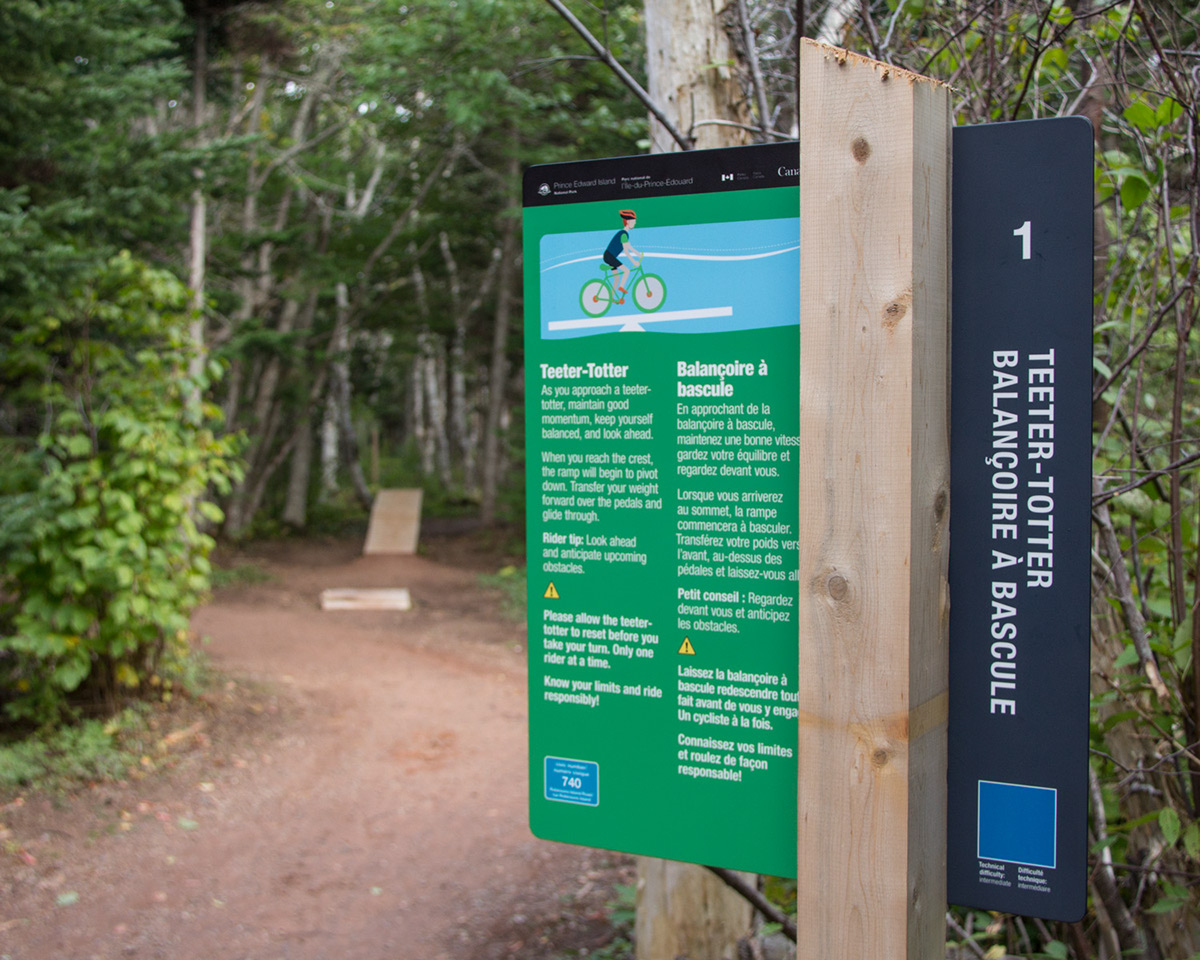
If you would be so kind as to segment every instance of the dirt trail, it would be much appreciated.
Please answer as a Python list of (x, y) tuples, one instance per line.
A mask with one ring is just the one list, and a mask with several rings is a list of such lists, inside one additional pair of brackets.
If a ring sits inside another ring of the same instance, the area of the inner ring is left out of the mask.
[[(355, 558), (353, 546), (297, 544), (257, 559), (275, 578), (265, 585), (225, 591), (193, 618), (216, 667), (241, 680), (230, 691), (170, 774), (123, 785), (97, 787), (61, 803), (37, 797), (0, 815), (12, 834), (0, 865), (0, 958), (338, 958), (344, 960), (465, 960), (552, 955), (555, 938), (594, 947), (606, 939), (600, 906), (629, 866), (605, 854), (537, 841), (527, 832), (525, 630), (498, 614), (496, 599), (479, 588), (474, 571), (421, 558)], [(321, 588), (407, 586), (416, 602), (412, 612), (320, 612), (316, 602)]]

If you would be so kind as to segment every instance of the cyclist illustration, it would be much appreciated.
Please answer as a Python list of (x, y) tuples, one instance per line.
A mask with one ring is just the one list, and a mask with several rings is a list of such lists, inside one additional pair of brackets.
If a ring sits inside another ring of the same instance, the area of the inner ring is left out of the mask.
[(616, 280), (615, 274), (619, 271), (621, 275), (621, 282), (617, 287), (617, 292), (622, 295), (626, 292), (630, 274), (629, 267), (618, 259), (623, 252), (629, 259), (637, 255), (639, 262), (643, 255), (632, 247), (628, 234), (636, 227), (636, 213), (629, 209), (620, 211), (623, 227), (613, 235), (603, 255), (603, 259), (612, 269), (613, 276), (609, 279)]
[[(636, 225), (636, 213), (632, 210), (621, 210), (620, 215), (623, 226), (613, 236), (603, 254), (602, 280), (587, 280), (580, 293), (581, 308), (590, 316), (597, 317), (607, 312), (613, 303), (624, 304), (627, 291), (632, 288), (634, 304), (641, 312), (652, 312), (660, 309), (665, 300), (665, 283), (656, 275), (643, 272), (641, 264), (645, 254), (635, 249), (629, 241), (629, 233)], [(633, 262), (632, 281), (630, 267), (619, 258), (623, 254)]]

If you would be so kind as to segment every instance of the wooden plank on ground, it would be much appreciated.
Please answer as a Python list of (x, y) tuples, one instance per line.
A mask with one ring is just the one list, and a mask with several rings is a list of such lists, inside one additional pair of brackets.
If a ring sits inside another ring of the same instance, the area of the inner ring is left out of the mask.
[(948, 88), (938, 83), (831, 47), (805, 42), (801, 57), (801, 208), (800, 495), (798, 955), (816, 960), (928, 960), (944, 953), (948, 497), (948, 269), (950, 120)]
[(410, 610), (412, 606), (410, 592), (405, 588), (377, 589), (353, 588), (335, 588), (322, 591), (320, 601), (322, 610)]
[(422, 489), (391, 489), (378, 491), (372, 506), (368, 530), (363, 550), (364, 555), (383, 554), (415, 554), (419, 536), (422, 496)]

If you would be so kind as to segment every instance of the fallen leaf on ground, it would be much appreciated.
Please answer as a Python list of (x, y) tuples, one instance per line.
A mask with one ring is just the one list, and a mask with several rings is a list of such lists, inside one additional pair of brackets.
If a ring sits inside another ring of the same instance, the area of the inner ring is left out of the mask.
[(178, 826), (182, 829), (187, 830), (196, 830), (199, 826), (197, 821), (184, 817), (180, 817), (177, 822)]
[(205, 720), (199, 720), (188, 727), (184, 729), (173, 732), (165, 736), (159, 741), (158, 748), (160, 752), (165, 752), (172, 747), (181, 743), (191, 737), (199, 733), (203, 728), (205, 724)]
[(56, 899), (57, 906), (68, 906), (77, 903), (80, 898), (78, 892), (74, 891), (70, 891), (60, 894)]

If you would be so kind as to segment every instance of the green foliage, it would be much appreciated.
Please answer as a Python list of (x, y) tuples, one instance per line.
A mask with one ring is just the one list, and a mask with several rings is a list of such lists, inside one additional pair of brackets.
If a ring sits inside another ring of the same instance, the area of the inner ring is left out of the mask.
[(616, 884), (614, 888), (614, 898), (606, 903), (610, 919), (614, 926), (627, 930), (631, 928), (636, 918), (637, 889), (636, 884)]
[(36, 411), (41, 426), (37, 435), (6, 442), (12, 455), (0, 464), (0, 689), (8, 689), (10, 716), (40, 722), (58, 720), (73, 696), (111, 710), (124, 690), (134, 689), (187, 656), (188, 615), (208, 590), (210, 538), (197, 525), (220, 520), (220, 510), (202, 499), (211, 485), (221, 491), (237, 472), (234, 438), (216, 438), (217, 410), (194, 399), (208, 381), (187, 372), (193, 349), (186, 337), (185, 292), (174, 278), (122, 254), (87, 276), (76, 287), (21, 318), (23, 323), (0, 328), (0, 377), (14, 386), (11, 397), (26, 417)]
[(122, 779), (147, 745), (142, 738), (147, 730), (145, 710), (129, 708), (110, 721), (88, 720), (76, 725), (41, 732), (0, 748), (0, 790), (34, 787), (60, 788), (91, 781)]
[(500, 591), (503, 612), (513, 620), (524, 621), (527, 614), (527, 570), (523, 567), (519, 568), (510, 565), (502, 568), (494, 574), (480, 574), (479, 581), (482, 586)]
[(558, 960), (585, 956), (594, 960), (634, 960), (636, 955), (631, 938), (636, 915), (637, 888), (635, 884), (615, 884), (614, 889), (614, 897), (605, 904), (609, 922), (613, 932), (613, 939), (608, 943), (593, 949), (571, 950), (559, 956)]
[(213, 589), (218, 589), (259, 585), (270, 582), (275, 579), (274, 575), (253, 562), (243, 561), (229, 566), (214, 565), (211, 572), (211, 585)]
[(396, 455), (380, 457), (379, 489), (422, 488), (422, 513), (427, 516), (442, 517), (461, 517), (475, 515), (478, 504), (465, 496), (459, 482), (448, 488), (435, 477), (425, 475), (421, 470), (418, 454), (413, 444), (406, 444)]
[(618, 936), (611, 942), (593, 950), (570, 954), (567, 956), (585, 956), (595, 960), (633, 960), (636, 956), (633, 943), (626, 936)]
[(157, 103), (165, 106), (184, 79), (174, 52), (181, 9), (174, 0), (13, 0), (0, 5), (0, 316), (17, 305), (32, 307), (39, 296), (49, 296), (125, 246), (182, 237), (176, 203), (189, 184), (193, 155), (182, 149), (177, 137), (151, 134)]

